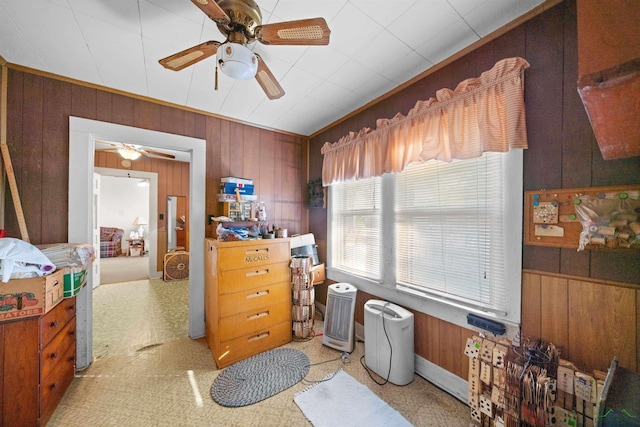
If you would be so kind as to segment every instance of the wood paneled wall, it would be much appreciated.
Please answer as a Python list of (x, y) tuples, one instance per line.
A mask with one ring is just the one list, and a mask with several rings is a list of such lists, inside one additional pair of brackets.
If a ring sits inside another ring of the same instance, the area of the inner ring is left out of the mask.
[[(512, 30), (340, 123), (312, 137), (310, 148), (310, 179), (320, 178), (322, 162), (321, 147), (326, 142), (335, 142), (348, 133), (366, 127), (375, 128), (377, 118), (390, 118), (399, 112), (406, 115), (417, 101), (433, 97), (439, 88), (453, 88), (464, 79), (477, 76), (504, 57), (521, 56), (532, 65), (525, 72), (525, 102), (529, 147), (524, 154), (524, 190), (640, 184), (640, 157), (609, 161), (603, 159), (577, 91), (578, 65), (576, 1), (567, 0)], [(631, 304), (638, 305), (637, 290), (640, 286), (640, 261), (636, 253), (607, 251), (583, 251), (535, 246), (523, 246), (523, 268), (550, 274), (539, 274), (539, 287), (531, 286), (532, 276), (527, 276), (524, 281), (522, 302), (525, 315), (522, 320), (523, 334), (530, 335), (540, 334), (565, 349), (565, 353), (586, 369), (607, 369), (613, 350), (623, 358), (622, 366), (638, 371), (637, 316)], [(443, 322), (428, 315), (416, 313), (415, 334), (416, 353), (466, 380), (462, 339), (469, 335), (469, 330)], [(326, 209), (310, 209), (310, 230), (319, 242), (326, 242)], [(317, 301), (326, 301), (326, 286), (316, 291)], [(609, 286), (610, 281), (628, 284), (629, 288)], [(321, 261), (326, 259), (326, 252), (320, 252)], [(364, 305), (365, 297), (357, 303)], [(587, 344), (583, 352), (577, 350)]]
[(522, 338), (541, 338), (556, 345), (561, 351), (561, 357), (572, 361), (577, 367), (590, 371), (594, 369), (606, 371), (614, 356), (618, 357), (620, 365), (634, 371), (640, 371), (640, 304), (640, 288), (627, 284), (617, 283), (550, 274), (542, 272), (526, 271), (523, 276), (522, 319)]
[[(307, 232), (308, 226), (307, 211), (305, 207), (308, 141), (306, 137), (263, 129), (217, 117), (153, 102), (148, 100), (57, 78), (35, 71), (9, 66), (7, 82), (7, 139), (31, 242), (35, 244), (66, 242), (68, 233), (67, 216), (68, 208), (69, 116), (73, 116), (198, 138), (206, 140), (206, 214), (221, 215), (216, 195), (219, 191), (220, 177), (237, 176), (254, 179), (259, 199), (266, 203), (269, 222), (287, 228), (290, 234)], [(10, 195), (5, 195), (6, 204), (5, 227), (7, 237), (21, 237)], [(213, 230), (205, 218), (194, 218), (207, 224), (206, 234), (211, 237)], [(161, 188), (166, 185), (168, 190), (175, 183), (166, 182)]]
[[(125, 169), (121, 164), (122, 158), (116, 153), (101, 151), (97, 151), (94, 160), (94, 167), (140, 171), (158, 173), (158, 218), (155, 218), (157, 225), (157, 259), (158, 272), (163, 269), (164, 256), (167, 251), (167, 196), (186, 196), (187, 219), (188, 218), (189, 190), (189, 175), (190, 163), (143, 156), (131, 162), (131, 166)], [(148, 220), (154, 221), (154, 217)], [(189, 240), (187, 236), (187, 245)]]

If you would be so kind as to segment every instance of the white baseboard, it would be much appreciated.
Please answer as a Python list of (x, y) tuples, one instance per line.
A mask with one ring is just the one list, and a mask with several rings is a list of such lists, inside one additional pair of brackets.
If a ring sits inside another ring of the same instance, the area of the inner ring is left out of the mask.
[(465, 404), (468, 404), (468, 381), (465, 380), (416, 354), (415, 359), (415, 369), (416, 373), (438, 387), (447, 392)]

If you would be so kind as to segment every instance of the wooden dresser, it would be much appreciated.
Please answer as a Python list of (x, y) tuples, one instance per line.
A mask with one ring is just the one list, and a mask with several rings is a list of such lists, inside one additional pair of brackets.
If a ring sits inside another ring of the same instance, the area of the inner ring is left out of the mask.
[(289, 239), (270, 239), (232, 242), (223, 242), (208, 238), (205, 242), (205, 315), (206, 339), (219, 369), (256, 354), (282, 345), (292, 340), (290, 270), (290, 246)]
[(42, 426), (46, 424), (74, 377), (75, 373), (76, 338), (76, 312), (75, 297), (63, 300), (47, 313), (39, 317), (28, 318), (0, 324), (0, 371), (1, 375), (0, 394), (0, 426)]

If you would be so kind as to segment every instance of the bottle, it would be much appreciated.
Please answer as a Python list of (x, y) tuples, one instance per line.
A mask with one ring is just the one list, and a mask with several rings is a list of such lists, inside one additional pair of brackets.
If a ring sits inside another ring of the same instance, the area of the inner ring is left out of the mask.
[(266, 209), (264, 202), (259, 202), (257, 207), (256, 210), (256, 215), (255, 215), (258, 221), (265, 221), (267, 220)]

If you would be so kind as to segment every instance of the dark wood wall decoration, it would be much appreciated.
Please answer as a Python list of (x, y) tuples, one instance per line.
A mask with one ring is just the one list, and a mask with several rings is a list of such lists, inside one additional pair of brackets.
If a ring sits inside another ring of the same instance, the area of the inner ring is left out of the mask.
[[(311, 138), (309, 179), (321, 178), (322, 157), (320, 150), (324, 142), (334, 142), (349, 132), (366, 127), (375, 128), (375, 120), (382, 117), (392, 118), (398, 111), (406, 115), (416, 101), (434, 96), (437, 89), (451, 88), (464, 79), (477, 76), (504, 57), (521, 56), (532, 65), (525, 73), (525, 101), (529, 147), (524, 154), (524, 190), (556, 189), (640, 184), (640, 157), (608, 161), (603, 159), (577, 90), (578, 71), (577, 24), (576, 1), (567, 0), (361, 112)], [(522, 303), (522, 331), (530, 335), (541, 334), (543, 338), (560, 340), (560, 345), (586, 369), (607, 370), (614, 350), (624, 352), (625, 368), (640, 370), (640, 353), (636, 344), (640, 338), (637, 325), (640, 318), (640, 260), (637, 253), (618, 253), (603, 251), (588, 251), (578, 252), (574, 249), (537, 246), (523, 246), (523, 270), (536, 272), (533, 276), (525, 273)], [(415, 332), (416, 354), (466, 379), (462, 337), (469, 335), (466, 329), (441, 321), (423, 313), (415, 313)], [(317, 242), (326, 243), (326, 211), (315, 209), (310, 211), (310, 232), (314, 233)], [(585, 328), (578, 334), (561, 333), (563, 325), (577, 328), (584, 319)], [(598, 354), (578, 356), (578, 346), (585, 344)], [(586, 314), (590, 312), (606, 325), (606, 335)], [(602, 295), (605, 301), (616, 301), (614, 313), (598, 303)], [(326, 301), (326, 285), (316, 290), (316, 301)], [(609, 289), (611, 282), (629, 284), (625, 290)], [(561, 290), (554, 287), (557, 274), (564, 277)], [(326, 246), (319, 245), (320, 259), (326, 257)], [(550, 294), (564, 295), (565, 300), (554, 300)], [(615, 337), (616, 344), (609, 347), (609, 340)], [(366, 299), (361, 298), (357, 302), (363, 305)], [(530, 286), (531, 280), (539, 285)]]
[[(256, 192), (266, 205), (270, 221), (288, 229), (291, 234), (307, 232), (306, 198), (307, 166), (306, 158), (308, 141), (306, 137), (263, 129), (217, 117), (153, 102), (148, 100), (60, 79), (34, 71), (9, 66), (8, 78), (7, 129), (8, 143), (31, 242), (35, 244), (67, 242), (69, 136), (69, 116), (73, 116), (198, 138), (206, 139), (206, 208), (208, 214), (220, 215), (216, 195), (219, 190), (220, 178), (226, 176), (241, 176), (253, 179), (256, 183)], [(16, 216), (10, 201), (6, 206), (5, 225), (7, 237), (20, 237)], [(212, 236), (213, 225), (206, 225), (206, 236)], [(207, 224), (205, 217), (192, 219)]]

